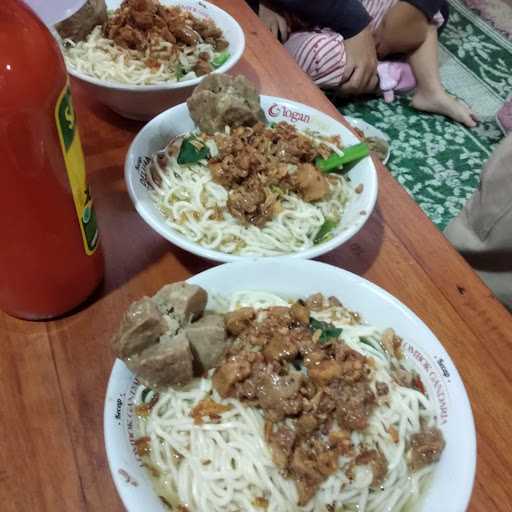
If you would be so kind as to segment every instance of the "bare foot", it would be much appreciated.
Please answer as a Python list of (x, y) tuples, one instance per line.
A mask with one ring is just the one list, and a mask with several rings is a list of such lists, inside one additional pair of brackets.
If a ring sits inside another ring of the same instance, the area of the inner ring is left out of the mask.
[(468, 106), (453, 96), (449, 95), (445, 90), (435, 94), (427, 94), (421, 91), (417, 91), (414, 95), (411, 102), (412, 106), (419, 110), (444, 115), (471, 128), (477, 126), (477, 119), (475, 115)]

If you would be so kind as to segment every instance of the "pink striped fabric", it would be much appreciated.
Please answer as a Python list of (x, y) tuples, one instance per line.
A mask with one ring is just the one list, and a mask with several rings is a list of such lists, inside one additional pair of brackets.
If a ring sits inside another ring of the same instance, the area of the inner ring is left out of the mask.
[[(285, 45), (287, 49), (301, 67), (312, 79), (316, 85), (323, 87), (331, 87), (339, 85), (345, 81), (346, 63), (346, 56), (343, 37), (339, 34), (328, 29), (319, 29), (312, 32), (298, 32), (292, 33)], [(374, 32), (380, 25), (385, 15), (398, 0), (361, 0), (371, 18), (370, 27)], [(441, 14), (437, 12), (433, 21), (439, 27), (443, 21)]]
[(378, 28), (382, 21), (385, 15), (394, 5), (398, 0), (363, 0), (362, 2), (367, 11), (371, 17), (370, 27), (374, 31)]
[(336, 33), (329, 30), (324, 30), (317, 32), (299, 32), (293, 33), (285, 44), (285, 46), (295, 59), (303, 70), (308, 74), (317, 85), (324, 86), (336, 85), (342, 83), (346, 62), (346, 55), (344, 50), (343, 37)]

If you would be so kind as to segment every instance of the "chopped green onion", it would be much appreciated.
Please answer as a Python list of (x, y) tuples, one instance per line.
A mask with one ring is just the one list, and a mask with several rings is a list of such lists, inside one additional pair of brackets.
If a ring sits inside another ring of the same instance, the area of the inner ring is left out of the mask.
[(183, 65), (180, 63), (178, 63), (176, 69), (176, 80), (178, 81), (186, 74)]
[(208, 147), (204, 144), (199, 150), (193, 142), (195, 139), (192, 137), (183, 140), (177, 160), (177, 163), (181, 165), (195, 163), (203, 159), (207, 159), (210, 155)]
[(373, 348), (373, 345), (367, 337), (364, 337), (360, 336), (359, 338), (361, 343), (369, 346)]
[(367, 144), (363, 143), (360, 143), (343, 149), (343, 154), (332, 153), (327, 159), (320, 158), (320, 157), (315, 160), (315, 164), (318, 169), (323, 172), (326, 173), (338, 170), (347, 164), (355, 162), (369, 155), (369, 149)]
[(318, 244), (324, 241), (328, 236), (337, 226), (338, 222), (327, 218), (319, 229), (314, 239), (314, 244)]
[(211, 62), (211, 63), (214, 68), (218, 68), (224, 64), (229, 58), (230, 57), (230, 53), (228, 50), (224, 50), (213, 58)]
[(142, 391), (141, 398), (142, 402), (145, 403), (146, 403), (146, 399), (148, 395), (152, 390), (150, 388), (146, 388)]
[(327, 322), (317, 320), (314, 318), (310, 318), (309, 328), (313, 331), (321, 330), (321, 334), (319, 340), (320, 343), (324, 343), (328, 341), (333, 338), (337, 339), (342, 332), (342, 328), (336, 328), (334, 325)]

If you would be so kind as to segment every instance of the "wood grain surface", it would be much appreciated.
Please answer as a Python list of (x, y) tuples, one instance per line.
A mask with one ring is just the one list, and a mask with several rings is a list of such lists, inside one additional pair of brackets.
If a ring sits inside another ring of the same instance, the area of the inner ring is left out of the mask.
[[(90, 181), (96, 202), (106, 263), (105, 281), (89, 302), (65, 318), (48, 322), (24, 322), (0, 313), (0, 461), (0, 511), (94, 512), (123, 510), (110, 476), (103, 441), (103, 409), (106, 386), (113, 362), (109, 341), (129, 303), (143, 295), (152, 294), (165, 283), (186, 278), (213, 265), (170, 245), (142, 222), (131, 204), (122, 178), (126, 149), (142, 124), (123, 119), (85, 95), (77, 83), (72, 86)], [(477, 476), (469, 510), (477, 512), (512, 511), (512, 454), (509, 438), (512, 434), (512, 386), (509, 375), (512, 364), (512, 318), (382, 165), (378, 165), (379, 197), (375, 211), (362, 231), (345, 246), (319, 259), (360, 274), (388, 290), (418, 314), (439, 338), (457, 365), (470, 396), (478, 434)], [(243, 27), (247, 38), (247, 49), (235, 72), (247, 75), (263, 92), (304, 102), (340, 119), (339, 114), (259, 22), (242, 0), (218, 0), (214, 2), (235, 16)]]

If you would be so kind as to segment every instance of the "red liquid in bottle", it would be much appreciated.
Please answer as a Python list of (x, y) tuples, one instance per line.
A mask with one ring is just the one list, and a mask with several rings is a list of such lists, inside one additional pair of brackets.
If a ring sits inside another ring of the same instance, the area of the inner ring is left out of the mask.
[(92, 202), (86, 180), (82, 151), (72, 105), (65, 65), (57, 43), (44, 25), (31, 10), (18, 0), (0, 0), (0, 288), (0, 308), (15, 316), (30, 319), (47, 318), (61, 315), (75, 307), (89, 296), (103, 277), (103, 261)]

